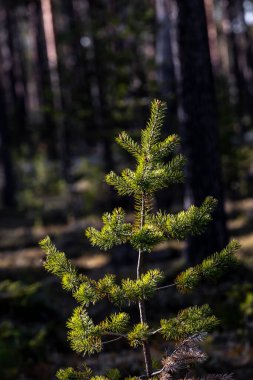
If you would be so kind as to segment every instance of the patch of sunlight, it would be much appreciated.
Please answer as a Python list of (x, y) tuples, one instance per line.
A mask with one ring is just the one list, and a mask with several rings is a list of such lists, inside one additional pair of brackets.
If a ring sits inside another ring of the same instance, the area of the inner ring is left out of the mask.
[(87, 269), (93, 269), (100, 268), (104, 266), (109, 263), (110, 259), (110, 256), (105, 254), (99, 253), (98, 254), (88, 255), (84, 255), (77, 258), (73, 260), (74, 264), (80, 268)]
[(241, 247), (238, 253), (239, 261), (240, 259), (243, 263), (251, 268), (253, 268), (253, 234), (249, 234), (244, 236), (236, 237), (236, 239), (240, 242), (241, 246)]
[[(25, 268), (30, 267), (37, 268), (42, 267), (42, 260), (44, 257), (44, 253), (38, 248), (28, 248), (15, 251), (5, 251), (0, 254), (0, 269), (6, 269)], [(107, 264), (110, 260), (110, 256), (105, 254), (98, 253), (97, 254), (84, 255), (72, 260), (78, 267), (86, 269), (91, 269), (100, 268)]]
[(246, 226), (248, 221), (246, 217), (244, 215), (243, 217), (239, 217), (235, 219), (231, 220), (230, 220), (227, 222), (228, 228), (233, 230), (237, 229), (241, 229)]
[(182, 250), (185, 248), (185, 242), (181, 241), (173, 240), (168, 241), (162, 242), (156, 245), (153, 251), (155, 252), (168, 249), (177, 250), (181, 251)]
[(246, 198), (246, 199), (235, 201), (227, 201), (225, 205), (226, 212), (229, 213), (233, 212), (234, 211), (238, 211), (247, 212), (251, 210), (253, 211), (253, 198)]
[(7, 251), (0, 253), (0, 267), (1, 269), (5, 268), (6, 269), (30, 267), (42, 267), (42, 261), (41, 261), (44, 256), (43, 252), (38, 248), (29, 248), (24, 249), (15, 251)]

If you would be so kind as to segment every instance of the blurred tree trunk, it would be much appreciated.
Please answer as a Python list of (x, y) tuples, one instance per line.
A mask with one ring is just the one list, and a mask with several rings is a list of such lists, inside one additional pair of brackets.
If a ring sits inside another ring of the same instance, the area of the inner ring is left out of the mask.
[(228, 81), (229, 86), (230, 86), (232, 82), (231, 78), (230, 61), (229, 47), (228, 38), (227, 39), (229, 21), (226, 13), (223, 12), (224, 3), (217, 3), (215, 0), (215, 6), (217, 10), (221, 15), (220, 20), (218, 21), (216, 20), (217, 31), (218, 35), (218, 46), (220, 59), (221, 69), (221, 75), (227, 79)]
[(93, 0), (88, 0), (91, 26), (93, 45), (94, 72), (96, 79), (95, 85), (97, 90), (96, 97), (94, 100), (95, 110), (95, 120), (97, 125), (100, 132), (101, 140), (103, 148), (104, 164), (104, 168), (106, 172), (110, 171), (114, 167), (113, 160), (112, 149), (111, 145), (112, 141), (110, 127), (110, 114), (108, 100), (107, 96), (108, 82), (108, 72), (106, 63), (104, 60), (104, 54), (106, 46), (103, 46), (104, 43), (102, 39), (97, 37), (96, 33), (96, 29), (95, 20), (97, 21), (96, 16), (96, 10), (100, 3)]
[(171, 22), (171, 1), (167, 0), (155, 0), (156, 20), (157, 27), (156, 34), (156, 53), (157, 79), (162, 99), (166, 101), (168, 105), (169, 121), (173, 117), (173, 113), (175, 113), (176, 84), (173, 57), (172, 52), (171, 31), (172, 27)]
[[(76, 137), (78, 132), (84, 132), (86, 136), (86, 144), (88, 140), (87, 136), (90, 132), (87, 127), (92, 124), (94, 125), (92, 117), (87, 115), (81, 119), (77, 116), (81, 114), (80, 110), (88, 109), (90, 111), (92, 108), (91, 81), (88, 70), (87, 48), (82, 46), (83, 36), (85, 39), (85, 36), (87, 25), (82, 19), (82, 6), (79, 0), (64, 0), (62, 3), (62, 10), (66, 19), (67, 33), (66, 32), (67, 41), (66, 42), (71, 58), (71, 63), (68, 68), (63, 69), (65, 56), (59, 52), (59, 59), (60, 65), (66, 74), (64, 79), (69, 78), (68, 83), (63, 86), (63, 94), (64, 102), (69, 110), (66, 116), (67, 118), (67, 131), (69, 138), (73, 135), (73, 141)], [(77, 128), (81, 123), (81, 130)], [(80, 136), (83, 138), (83, 134)]]
[(77, 6), (74, 0), (66, 0), (61, 2), (66, 16), (68, 20), (68, 32), (69, 36), (70, 48), (72, 50), (73, 58), (72, 56), (73, 62), (73, 83), (78, 90), (79, 87), (79, 92), (85, 85), (85, 70), (84, 53), (83, 55), (84, 50), (80, 42), (82, 35), (80, 28)]
[(238, 119), (239, 120), (238, 124), (239, 126), (238, 131), (242, 141), (247, 121), (249, 115), (253, 121), (253, 62), (252, 39), (248, 31), (248, 28), (245, 21), (243, 3), (241, 0), (227, 0), (225, 3), (224, 11), (229, 21), (228, 37), (231, 51), (232, 51), (232, 72), (234, 76), (234, 81)]
[(41, 3), (36, 0), (31, 6), (31, 11), (33, 19), (33, 30), (35, 35), (36, 47), (36, 63), (37, 67), (36, 76), (41, 110), (43, 122), (44, 124), (42, 136), (42, 140), (47, 144), (48, 155), (50, 159), (55, 159), (57, 156), (57, 148), (55, 145), (56, 138), (57, 136), (55, 132), (56, 128), (53, 115), (54, 111), (53, 97), (50, 79), (50, 72), (47, 54), (45, 34), (44, 30)]
[(41, 0), (41, 5), (43, 21), (43, 24), (46, 42), (47, 54), (50, 76), (50, 80), (53, 97), (54, 112), (56, 128), (57, 144), (57, 151), (60, 163), (61, 173), (64, 179), (68, 179), (69, 160), (68, 149), (68, 142), (66, 132), (66, 128), (64, 116), (64, 107), (60, 77), (58, 56), (55, 25), (55, 18), (59, 16), (55, 14), (55, 10), (52, 6), (52, 0)]
[(235, 29), (238, 28), (238, 0), (227, 0), (225, 8), (225, 12), (227, 12), (229, 23), (228, 36), (232, 59), (232, 71), (234, 75), (234, 91), (232, 91), (236, 93), (236, 100), (237, 112), (239, 123), (239, 132), (242, 136), (244, 130), (243, 123), (244, 116), (247, 111), (247, 99), (243, 69), (244, 63), (244, 54), (240, 38), (239, 33), (235, 33)]
[(17, 132), (17, 139), (20, 143), (22, 141), (25, 134), (26, 120), (25, 90), (25, 87), (22, 76), (22, 68), (20, 63), (19, 50), (17, 44), (17, 40), (19, 32), (17, 28), (17, 21), (14, 12), (11, 7), (6, 6), (6, 27), (8, 36), (7, 41), (9, 49), (10, 54), (9, 59), (9, 73), (10, 81), (14, 112), (14, 117), (15, 123), (18, 128), (16, 128)]
[(2, 165), (3, 173), (3, 177), (4, 181), (3, 186), (2, 201), (4, 206), (11, 207), (15, 206), (15, 185), (13, 168), (13, 164), (11, 155), (11, 151), (10, 136), (8, 128), (8, 120), (6, 112), (6, 107), (3, 87), (2, 84), (2, 78), (0, 78), (0, 154)]
[(19, 121), (16, 118), (17, 114), (16, 101), (17, 103), (16, 81), (14, 69), (13, 44), (13, 36), (10, 23), (10, 17), (8, 17), (8, 11), (7, 7), (1, 7), (0, 12), (0, 156), (3, 173), (3, 186), (2, 199), (4, 207), (13, 207), (16, 203), (16, 190), (13, 165), (11, 137), (13, 133), (17, 131), (15, 123)]
[(19, 30), (15, 11), (7, 4), (3, 9), (3, 6), (0, 13), (1, 35), (1, 48), (2, 80), (2, 84), (4, 89), (5, 97), (7, 119), (9, 120), (9, 123), (15, 132), (13, 135), (13, 144), (18, 143), (17, 147), (21, 147), (23, 142), (25, 142), (27, 136), (26, 131), (27, 112), (26, 107), (26, 88), (24, 70), (22, 63), (19, 35)]
[(213, 78), (208, 41), (206, 18), (203, 0), (178, 0), (178, 32), (179, 54), (181, 66), (180, 100), (181, 104), (179, 113), (181, 124), (182, 150), (187, 159), (186, 168), (186, 206), (193, 204), (200, 205), (206, 196), (210, 195), (215, 197), (219, 202), (213, 216), (213, 220), (210, 224), (205, 234), (200, 237), (191, 237), (188, 241), (188, 256), (191, 263), (198, 262), (212, 252), (222, 249), (227, 242), (227, 234), (223, 201), (223, 191), (221, 179), (221, 172), (218, 142), (218, 129)]
[(220, 54), (218, 46), (218, 36), (216, 23), (214, 19), (214, 0), (205, 0), (205, 6), (207, 22), (207, 26), (209, 42), (211, 60), (213, 68), (214, 68), (215, 72), (219, 73), (220, 72), (221, 64)]

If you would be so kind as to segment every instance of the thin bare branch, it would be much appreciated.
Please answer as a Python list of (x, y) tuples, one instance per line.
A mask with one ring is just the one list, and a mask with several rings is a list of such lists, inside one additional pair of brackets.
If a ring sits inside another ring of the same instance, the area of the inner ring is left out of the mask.
[(170, 284), (168, 285), (156, 288), (156, 291), (162, 290), (172, 287), (176, 286), (176, 284)]
[(122, 339), (123, 337), (124, 336), (121, 336), (117, 337), (117, 338), (102, 342), (103, 345), (106, 344), (114, 342)]

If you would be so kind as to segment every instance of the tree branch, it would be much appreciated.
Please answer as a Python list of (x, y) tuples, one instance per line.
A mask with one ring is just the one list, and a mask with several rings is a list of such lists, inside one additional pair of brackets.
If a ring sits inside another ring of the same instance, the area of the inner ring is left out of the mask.
[(121, 336), (117, 337), (117, 338), (102, 342), (103, 345), (106, 344), (114, 342), (122, 339), (123, 337), (124, 336)]
[(170, 284), (168, 285), (156, 288), (156, 292), (157, 291), (165, 289), (176, 286), (176, 284)]
[[(152, 363), (150, 350), (148, 340), (146, 339), (142, 344), (146, 370), (147, 377), (151, 376), (152, 370)], [(143, 300), (139, 300), (139, 307), (140, 319), (141, 323), (147, 323), (145, 304)], [(143, 271), (143, 253), (140, 248), (139, 251), (137, 269), (137, 279), (140, 279), (141, 275)], [(140, 229), (143, 227), (145, 219), (145, 199), (144, 194), (142, 194), (141, 207)]]

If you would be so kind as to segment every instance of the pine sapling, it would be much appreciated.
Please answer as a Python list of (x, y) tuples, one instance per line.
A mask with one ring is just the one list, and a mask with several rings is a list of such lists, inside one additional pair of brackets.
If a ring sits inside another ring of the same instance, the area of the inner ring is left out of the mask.
[[(203, 362), (206, 357), (199, 344), (210, 330), (219, 323), (208, 305), (190, 307), (180, 311), (176, 316), (166, 319), (162, 318), (159, 326), (150, 326), (146, 313), (147, 301), (156, 296), (158, 290), (171, 286), (181, 293), (190, 293), (202, 283), (216, 279), (236, 262), (235, 253), (239, 247), (238, 241), (232, 240), (221, 252), (215, 253), (196, 266), (189, 268), (177, 276), (173, 284), (159, 287), (164, 279), (164, 274), (160, 269), (145, 269), (145, 259), (158, 243), (172, 239), (184, 240), (189, 234), (197, 235), (203, 232), (211, 219), (211, 215), (217, 201), (213, 198), (208, 196), (200, 207), (192, 206), (187, 210), (174, 214), (154, 210), (153, 201), (156, 192), (174, 183), (183, 182), (183, 173), (184, 157), (179, 154), (169, 160), (168, 158), (179, 144), (179, 137), (173, 134), (161, 141), (161, 133), (166, 107), (164, 103), (155, 99), (151, 105), (151, 115), (146, 127), (141, 133), (140, 142), (136, 142), (125, 132), (120, 133), (116, 140), (118, 144), (129, 152), (136, 160), (135, 170), (125, 169), (118, 175), (112, 171), (105, 177), (107, 183), (115, 188), (119, 195), (127, 195), (133, 197), (135, 205), (133, 223), (127, 222), (123, 208), (116, 208), (110, 213), (105, 213), (102, 218), (103, 226), (100, 231), (90, 226), (86, 231), (86, 236), (92, 245), (106, 251), (115, 246), (127, 243), (136, 251), (136, 279), (125, 278), (118, 282), (114, 274), (108, 274), (96, 281), (80, 273), (63, 252), (59, 252), (48, 236), (39, 243), (46, 255), (44, 266), (46, 270), (60, 278), (63, 289), (71, 293), (78, 303), (67, 323), (69, 343), (72, 349), (83, 356), (101, 352), (105, 343), (113, 344), (114, 341), (121, 339), (127, 340), (131, 348), (142, 347), (146, 374), (140, 373), (140, 377), (128, 377), (128, 379), (148, 378), (165, 380), (179, 378), (180, 374), (186, 375), (189, 368), (194, 364)], [(118, 380), (123, 378), (117, 369), (111, 369), (103, 376), (96, 376), (84, 365), (83, 369), (77, 371), (72, 368), (58, 370), (57, 376), (59, 380), (79, 379), (84, 380)], [(150, 341), (155, 334), (160, 334), (164, 340), (175, 343), (175, 351), (161, 360), (160, 370), (153, 370)], [(105, 298), (120, 310), (111, 315), (95, 324), (89, 314), (89, 307), (101, 301)], [(126, 311), (129, 304), (135, 304), (139, 314), (139, 323), (132, 325), (130, 316)], [(205, 380), (232, 380), (232, 375), (208, 375)]]

